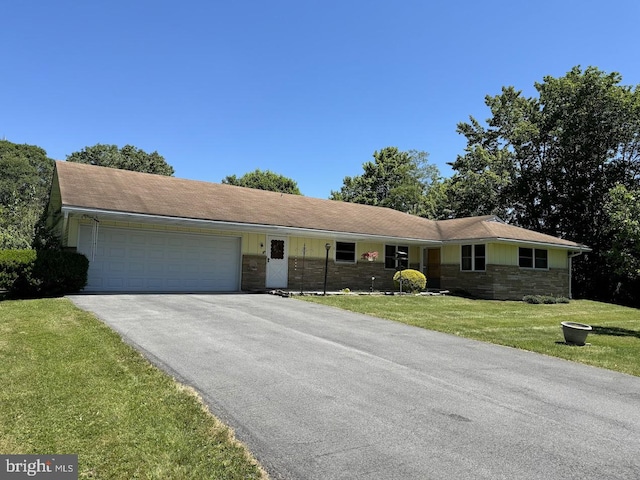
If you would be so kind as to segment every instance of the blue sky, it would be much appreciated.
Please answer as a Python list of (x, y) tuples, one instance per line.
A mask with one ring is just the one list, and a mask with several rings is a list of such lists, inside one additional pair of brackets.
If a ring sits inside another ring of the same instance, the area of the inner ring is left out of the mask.
[(533, 2), (499, 1), (416, 1), (342, 0), (202, 1), (188, 0), (32, 1), (7, 0), (2, 7), (0, 98), (0, 139), (42, 146), (52, 158), (59, 159), (93, 144), (132, 144), (149, 152), (157, 151), (174, 167), (177, 177), (216, 182), (231, 174), (241, 175), (257, 168), (273, 171), (295, 179), (304, 195), (325, 198), (341, 187), (344, 176), (358, 175), (375, 150), (389, 146), (426, 151), (445, 177), (452, 173), (447, 164), (465, 149), (464, 138), (456, 133), (456, 124), (472, 115), (484, 121), (489, 115), (483, 97), (498, 94), (502, 86), (513, 85), (529, 96), (536, 94), (532, 84), (547, 75), (562, 76), (575, 65), (596, 66), (607, 72), (621, 72), (625, 86), (640, 84), (637, 21), (640, 16), (640, 1), (545, 0)]

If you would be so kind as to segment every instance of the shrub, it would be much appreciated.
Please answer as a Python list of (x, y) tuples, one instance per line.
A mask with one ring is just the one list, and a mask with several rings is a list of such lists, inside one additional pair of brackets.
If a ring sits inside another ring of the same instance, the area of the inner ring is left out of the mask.
[(542, 302), (540, 297), (536, 295), (527, 295), (523, 297), (523, 301), (526, 303), (533, 304), (541, 304)]
[(522, 300), (527, 303), (534, 304), (545, 304), (568, 303), (571, 301), (565, 297), (556, 297), (548, 295), (525, 295)]
[(35, 250), (25, 249), (23, 250), (0, 250), (0, 290), (12, 290), (14, 284), (18, 278), (28, 275), (33, 266), (36, 256)]
[(4, 253), (4, 256), (15, 259), (4, 263), (0, 262), (0, 275), (6, 282), (6, 287), (13, 297), (28, 297), (51, 296), (77, 292), (86, 286), (89, 261), (85, 256), (78, 253), (55, 250), (44, 250), (38, 251), (28, 250), (26, 251), (8, 251), (13, 253)]
[(547, 304), (555, 304), (556, 302), (556, 298), (552, 296), (546, 295), (541, 297), (542, 299), (542, 303)]
[(402, 277), (402, 290), (408, 292), (414, 293), (419, 292), (425, 289), (427, 281), (425, 275), (416, 270), (410, 269), (404, 269), (406, 270), (399, 271), (395, 273), (393, 279), (395, 287), (399, 289), (400, 287), (400, 277)]

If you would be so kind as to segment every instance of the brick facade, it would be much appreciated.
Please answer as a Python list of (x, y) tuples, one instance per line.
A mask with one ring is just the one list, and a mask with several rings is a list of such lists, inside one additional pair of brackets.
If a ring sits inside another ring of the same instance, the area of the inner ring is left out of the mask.
[[(369, 291), (372, 285), (372, 277), (376, 277), (373, 283), (374, 290), (379, 291), (393, 290), (393, 276), (395, 272), (384, 268), (384, 263), (361, 261), (355, 264), (343, 263), (337, 263), (330, 259), (327, 267), (327, 291), (336, 291), (348, 288), (353, 291)], [(306, 259), (304, 265), (304, 279), (301, 259), (295, 261), (289, 260), (289, 288), (293, 290), (300, 290), (302, 286), (305, 291), (322, 291), (324, 287), (324, 281), (325, 261), (320, 259)]]
[[(395, 289), (393, 282), (394, 271), (384, 268), (384, 262), (373, 262), (361, 261), (355, 264), (343, 263), (337, 263), (329, 258), (327, 273), (327, 291), (337, 291), (347, 288), (353, 291), (369, 291), (372, 285), (372, 277), (375, 277), (373, 285), (375, 291), (391, 291)], [(303, 268), (302, 258), (289, 258), (288, 266), (288, 289), (294, 291), (322, 291), (324, 287), (325, 260), (315, 258), (305, 259)], [(265, 289), (267, 264), (265, 255), (243, 255), (242, 264), (242, 291), (257, 291)], [(410, 268), (419, 269), (419, 265), (412, 264)]]
[(243, 255), (242, 260), (242, 268), (241, 291), (259, 291), (265, 289), (266, 275), (266, 270), (267, 260), (265, 255)]
[[(521, 300), (524, 295), (536, 295), (569, 296), (569, 273), (567, 269), (534, 270), (520, 268), (516, 266), (494, 265), (487, 265), (485, 272), (461, 272), (459, 265), (441, 265), (441, 288), (453, 292), (464, 292), (479, 298), (501, 300)], [(393, 276), (395, 272), (384, 268), (384, 263), (360, 261), (354, 264), (337, 263), (330, 259), (328, 263), (327, 276), (327, 291), (337, 291), (347, 288), (353, 291), (369, 291), (372, 285), (371, 278), (375, 277), (373, 285), (375, 291), (394, 291)], [(288, 289), (294, 291), (322, 291), (324, 287), (324, 278), (325, 260), (316, 258), (305, 259), (304, 270), (301, 258), (289, 258), (288, 281)], [(259, 291), (265, 289), (267, 264), (265, 255), (243, 255), (242, 264), (242, 291)], [(413, 263), (410, 267), (419, 271), (419, 265)]]
[(456, 292), (465, 292), (479, 298), (502, 300), (521, 300), (524, 295), (547, 295), (569, 297), (569, 269), (560, 269), (538, 270), (522, 269), (516, 266), (494, 265), (487, 265), (485, 272), (476, 272), (460, 271), (460, 265), (441, 265), (441, 288)]

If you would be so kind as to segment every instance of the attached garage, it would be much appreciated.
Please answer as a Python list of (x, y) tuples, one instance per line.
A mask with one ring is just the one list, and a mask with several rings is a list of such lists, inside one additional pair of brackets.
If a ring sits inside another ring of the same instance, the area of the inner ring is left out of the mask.
[(240, 238), (188, 233), (100, 226), (96, 230), (90, 225), (81, 225), (79, 229), (78, 251), (86, 255), (90, 262), (86, 292), (124, 291), (129, 292), (227, 292), (240, 290), (240, 273), (241, 245)]

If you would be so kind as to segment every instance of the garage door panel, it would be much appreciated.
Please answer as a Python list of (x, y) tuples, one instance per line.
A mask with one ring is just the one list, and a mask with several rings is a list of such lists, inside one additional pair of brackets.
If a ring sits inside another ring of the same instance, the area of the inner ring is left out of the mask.
[(123, 262), (112, 261), (106, 263), (106, 268), (103, 269), (111, 273), (117, 274), (121, 274), (125, 272), (126, 270), (127, 264)]
[(161, 235), (157, 235), (147, 236), (147, 241), (149, 245), (160, 246), (164, 246), (166, 243), (166, 238), (162, 235), (165, 235), (161, 233)]
[(136, 278), (136, 281), (140, 281), (145, 288), (155, 289), (153, 290), (161, 291), (164, 285), (164, 281), (163, 277), (150, 277), (147, 276), (143, 277)]
[(139, 234), (131, 234), (129, 237), (129, 244), (132, 245), (139, 245), (143, 246), (147, 244), (147, 239), (145, 235)]
[(144, 259), (146, 256), (146, 250), (143, 248), (138, 247), (134, 247), (129, 249), (129, 258), (132, 259)]
[(149, 231), (110, 227), (100, 227), (95, 257), (92, 261), (92, 230), (90, 226), (81, 226), (78, 249), (90, 259), (89, 276), (86, 291), (237, 291), (239, 287), (240, 263), (240, 239), (236, 237), (211, 236), (154, 230)]

